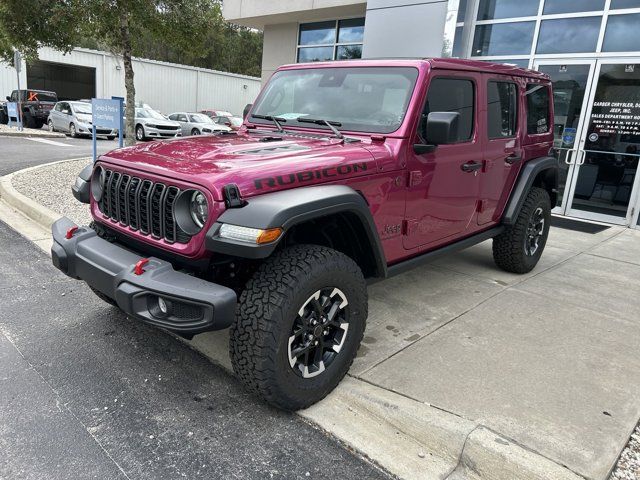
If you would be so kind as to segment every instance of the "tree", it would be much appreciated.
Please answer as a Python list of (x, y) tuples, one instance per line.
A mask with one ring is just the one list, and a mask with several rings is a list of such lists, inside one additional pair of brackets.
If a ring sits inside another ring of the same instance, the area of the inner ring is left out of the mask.
[(135, 90), (132, 58), (135, 53), (144, 49), (144, 42), (150, 40), (181, 52), (185, 55), (196, 57), (201, 56), (208, 30), (212, 24), (220, 18), (220, 6), (217, 0), (1, 0), (0, 5), (0, 55), (8, 62), (13, 55), (13, 47), (18, 49), (28, 58), (37, 58), (37, 49), (46, 46), (67, 52), (89, 39), (123, 59), (126, 95), (126, 124), (127, 146), (135, 143), (134, 121), (135, 105)]

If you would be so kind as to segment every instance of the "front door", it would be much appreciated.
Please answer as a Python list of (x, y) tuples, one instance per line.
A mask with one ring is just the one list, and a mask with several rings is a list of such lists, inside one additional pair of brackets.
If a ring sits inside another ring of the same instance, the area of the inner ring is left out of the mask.
[(572, 216), (632, 226), (636, 218), (639, 176), (637, 174), (640, 155), (640, 59), (629, 59), (619, 60), (607, 59), (597, 61), (594, 84), (590, 94), (588, 121), (582, 134), (576, 170), (571, 183), (571, 203), (568, 207), (567, 214)]
[(483, 79), (480, 74), (469, 72), (443, 72), (431, 79), (424, 104), (420, 126), (415, 134), (415, 143), (426, 142), (426, 116), (432, 112), (459, 112), (458, 140), (454, 143), (437, 146), (432, 153), (417, 154), (411, 149), (408, 160), (409, 179), (406, 208), (407, 231), (403, 243), (406, 250), (417, 247), (430, 248), (455, 239), (476, 224), (480, 176), (483, 159), (481, 137), (476, 127), (478, 123), (478, 86)]

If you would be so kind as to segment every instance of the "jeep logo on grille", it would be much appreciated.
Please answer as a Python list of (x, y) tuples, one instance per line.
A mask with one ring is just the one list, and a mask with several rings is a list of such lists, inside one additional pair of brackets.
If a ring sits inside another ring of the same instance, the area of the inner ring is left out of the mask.
[(267, 177), (255, 180), (254, 182), (256, 189), (262, 189), (266, 187), (286, 186), (298, 183), (310, 182), (314, 180), (318, 180), (341, 176), (367, 170), (367, 164), (363, 162), (350, 165), (343, 165), (314, 170), (309, 170), (285, 175), (281, 175), (273, 177)]

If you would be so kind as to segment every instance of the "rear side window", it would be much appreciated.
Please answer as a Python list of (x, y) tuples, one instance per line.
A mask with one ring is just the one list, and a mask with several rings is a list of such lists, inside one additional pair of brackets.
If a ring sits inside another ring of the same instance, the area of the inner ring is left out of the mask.
[(517, 85), (507, 82), (490, 81), (487, 88), (488, 134), (490, 139), (508, 138), (515, 136), (517, 125)]
[[(424, 110), (423, 124), (426, 123), (426, 119), (429, 113), (434, 112), (460, 112), (458, 135), (458, 142), (468, 141), (472, 138), (474, 122), (474, 84), (471, 80), (448, 78), (436, 78), (431, 81)], [(424, 132), (421, 132), (424, 138)]]
[(527, 84), (526, 96), (527, 102), (527, 130), (528, 134), (538, 134), (547, 133), (550, 127), (549, 94), (549, 90), (547, 86), (539, 84)]

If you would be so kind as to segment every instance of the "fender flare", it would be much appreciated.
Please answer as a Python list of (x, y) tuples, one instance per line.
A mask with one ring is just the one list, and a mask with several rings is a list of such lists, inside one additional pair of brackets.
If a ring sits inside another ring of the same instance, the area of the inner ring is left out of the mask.
[(506, 207), (503, 216), (502, 223), (506, 225), (513, 225), (516, 221), (529, 191), (540, 174), (544, 173), (546, 185), (551, 187), (552, 192), (557, 193), (558, 189), (559, 175), (558, 159), (548, 156), (534, 159), (529, 161), (524, 164)]
[[(246, 199), (246, 204), (240, 208), (229, 208), (219, 217), (206, 234), (205, 245), (208, 251), (221, 253), (242, 258), (259, 259), (270, 256), (291, 227), (315, 219), (338, 213), (351, 213), (359, 220), (366, 234), (376, 267), (376, 277), (385, 277), (387, 272), (387, 264), (374, 221), (368, 205), (363, 196), (350, 187), (342, 185), (326, 185), (299, 188), (269, 193)], [(266, 229), (280, 227), (285, 231), (279, 239), (269, 244), (257, 245), (219, 237), (219, 230), (223, 223), (261, 229)]]

